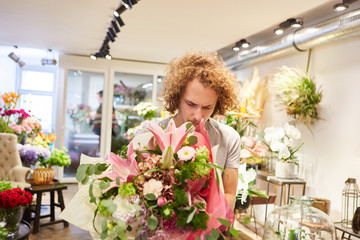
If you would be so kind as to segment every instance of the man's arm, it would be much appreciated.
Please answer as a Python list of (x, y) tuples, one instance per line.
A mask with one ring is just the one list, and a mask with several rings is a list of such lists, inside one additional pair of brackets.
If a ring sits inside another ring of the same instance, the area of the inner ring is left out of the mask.
[(223, 182), (224, 190), (225, 197), (231, 208), (232, 209), (234, 209), (236, 196), (237, 192), (238, 176), (238, 169), (236, 168), (225, 168), (225, 172), (222, 174), (222, 178)]

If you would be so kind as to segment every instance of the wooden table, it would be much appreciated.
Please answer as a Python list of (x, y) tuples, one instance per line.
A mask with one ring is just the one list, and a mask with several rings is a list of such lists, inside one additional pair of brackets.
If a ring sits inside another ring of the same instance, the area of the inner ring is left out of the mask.
[[(34, 221), (34, 225), (33, 232), (34, 234), (38, 232), (40, 226), (44, 226), (52, 224), (60, 223), (64, 223), (65, 228), (69, 225), (67, 221), (63, 220), (55, 220), (55, 207), (60, 207), (61, 211), (63, 211), (65, 207), (62, 191), (63, 190), (67, 189), (67, 186), (63, 184), (56, 182), (48, 184), (34, 184), (30, 187), (24, 189), (34, 195), (36, 194), (36, 205), (30, 206), (30, 219)], [(41, 206), (46, 204), (42, 204), (42, 194), (47, 192), (51, 193), (50, 194), (50, 214), (45, 215), (41, 215)], [(50, 222), (40, 224), (40, 218), (45, 218), (50, 216)], [(55, 192), (57, 192), (58, 198), (58, 202), (55, 202)], [(31, 212), (35, 213), (35, 217), (31, 217)]]

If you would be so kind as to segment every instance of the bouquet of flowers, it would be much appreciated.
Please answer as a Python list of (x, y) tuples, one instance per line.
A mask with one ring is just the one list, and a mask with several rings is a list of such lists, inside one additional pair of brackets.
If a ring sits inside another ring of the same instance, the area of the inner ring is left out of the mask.
[[(214, 168), (219, 168), (212, 161), (211, 149), (204, 123), (203, 121), (196, 130), (191, 123), (185, 123), (177, 129), (174, 123), (172, 119), (165, 131), (159, 126), (151, 122), (152, 129), (148, 129), (153, 135), (147, 145), (136, 144), (133, 140), (129, 145), (127, 152), (123, 152), (120, 156), (110, 153), (106, 158), (106, 163), (86, 164), (80, 165), (76, 176), (77, 180), (85, 184), (92, 178), (89, 188), (89, 203), (97, 207), (94, 213), (93, 226), (103, 239), (127, 239), (127, 235), (135, 234), (135, 239), (204, 239), (205, 236), (217, 239), (220, 232), (226, 229), (234, 220), (233, 213), (217, 183)], [(235, 229), (230, 227), (230, 232), (237, 236)]]
[(39, 161), (45, 161), (49, 159), (51, 154), (49, 149), (44, 147), (28, 144), (23, 145), (21, 144), (17, 144), (18, 151), (21, 159), (24, 165), (28, 167), (32, 165), (34, 165)]
[(141, 102), (135, 106), (133, 110), (138, 112), (137, 113), (137, 114), (142, 117), (146, 120), (150, 120), (156, 116), (157, 111), (157, 107), (152, 104), (153, 103), (147, 102)]
[[(1, 224), (3, 228), (7, 230), (7, 232), (14, 235), (18, 232), (19, 228), (19, 224), (22, 217), (22, 211), (23, 207), (29, 206), (33, 202), (33, 198), (32, 194), (19, 188), (12, 188), (10, 182), (6, 182), (0, 181), (0, 218), (3, 222)], [(3, 235), (3, 230), (2, 233)]]
[(298, 165), (298, 157), (296, 153), (303, 145), (303, 143), (295, 147), (295, 140), (300, 139), (301, 137), (301, 133), (298, 128), (288, 123), (285, 123), (284, 127), (269, 127), (265, 128), (264, 133), (265, 133), (264, 138), (266, 143), (271, 151), (276, 155), (278, 159), (284, 162), (294, 162)]

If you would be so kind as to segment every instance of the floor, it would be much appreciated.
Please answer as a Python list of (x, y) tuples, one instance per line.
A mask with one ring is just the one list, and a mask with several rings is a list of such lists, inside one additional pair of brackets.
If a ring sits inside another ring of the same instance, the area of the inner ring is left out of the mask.
[[(35, 234), (30, 234), (29, 240), (40, 240), (44, 239), (49, 240), (79, 240), (77, 239), (86, 240), (90, 240), (92, 239), (89, 233), (69, 223), (69, 227), (64, 227), (63, 223), (59, 223), (57, 224), (40, 227), (39, 232)], [(236, 238), (232, 237), (227, 239), (251, 240), (252, 239), (261, 240), (262, 238), (246, 227), (242, 224), (238, 222), (234, 223), (234, 228), (239, 231), (240, 236)], [(65, 206), (68, 204), (77, 191), (77, 184), (68, 184), (68, 189), (63, 191)], [(43, 203), (49, 203), (50, 196), (48, 193), (43, 195)], [(47, 222), (49, 218), (45, 218), (40, 220), (42, 222)], [(57, 209), (56, 215), (60, 214), (60, 211)], [(47, 211), (46, 207), (42, 210)]]

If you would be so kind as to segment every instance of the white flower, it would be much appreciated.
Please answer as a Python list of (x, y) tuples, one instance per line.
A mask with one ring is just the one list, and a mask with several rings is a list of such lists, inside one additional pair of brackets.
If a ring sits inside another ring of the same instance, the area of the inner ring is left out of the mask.
[(299, 139), (301, 138), (301, 132), (294, 126), (287, 123), (285, 123), (284, 129), (286, 133), (286, 135), (290, 137), (290, 138)]
[(278, 140), (273, 140), (270, 144), (270, 148), (271, 150), (276, 152), (279, 151), (285, 147), (287, 146), (282, 142)]
[(144, 195), (150, 194), (154, 194), (157, 199), (160, 195), (163, 188), (162, 182), (158, 181), (154, 179), (151, 179), (145, 183), (143, 191)]
[(285, 135), (285, 130), (283, 128), (279, 127), (269, 127), (271, 128), (267, 128), (263, 131), (265, 132), (265, 136), (264, 137), (266, 142), (272, 142), (274, 140), (278, 140), (282, 139)]
[(288, 159), (290, 156), (290, 152), (287, 146), (285, 144), (283, 148), (279, 150), (279, 153), (278, 158), (281, 159)]
[(293, 138), (289, 138), (285, 136), (284, 139), (284, 141), (283, 141), (286, 146), (291, 147), (292, 147), (294, 143), (294, 139)]
[(184, 147), (183, 147), (177, 152), (179, 159), (185, 161), (189, 160), (193, 158), (195, 154), (195, 149), (191, 147), (187, 146), (186, 146)]
[(132, 205), (128, 199), (123, 199), (118, 195), (114, 198), (113, 202), (116, 204), (117, 208), (115, 212), (111, 215), (116, 219), (118, 219), (126, 223), (129, 219), (135, 217), (136, 210)]

